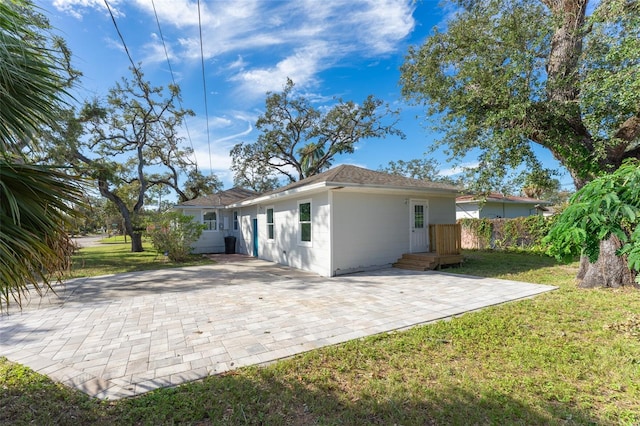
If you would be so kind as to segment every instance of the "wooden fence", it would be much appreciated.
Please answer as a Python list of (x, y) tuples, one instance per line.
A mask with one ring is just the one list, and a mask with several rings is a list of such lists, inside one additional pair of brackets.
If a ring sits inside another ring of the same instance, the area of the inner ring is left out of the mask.
[(457, 255), (461, 254), (462, 247), (461, 242), (461, 224), (431, 224), (429, 227), (429, 235), (431, 252), (435, 252), (438, 256), (445, 255)]

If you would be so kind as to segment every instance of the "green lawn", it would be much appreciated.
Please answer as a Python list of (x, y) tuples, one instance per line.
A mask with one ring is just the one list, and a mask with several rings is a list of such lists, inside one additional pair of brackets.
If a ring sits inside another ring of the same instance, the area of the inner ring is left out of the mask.
[(547, 257), (517, 253), (469, 252), (464, 266), (451, 272), (552, 284), (561, 287), (557, 291), (463, 315), (454, 319), (399, 332), (374, 336), (314, 351), (264, 367), (252, 367), (171, 389), (162, 389), (136, 398), (114, 402), (99, 402), (56, 384), (24, 367), (0, 359), (0, 423), (5, 424), (298, 424), (392, 424), (413, 425), (436, 424), (613, 424), (636, 425), (640, 423), (640, 310), (640, 293), (636, 290), (578, 290), (573, 283), (577, 265), (559, 265)]
[(193, 254), (191, 262), (177, 263), (170, 261), (161, 253), (157, 253), (150, 243), (144, 242), (143, 247), (145, 251), (138, 253), (132, 253), (130, 241), (126, 244), (121, 236), (102, 240), (103, 244), (96, 247), (88, 247), (79, 249), (72, 258), (72, 268), (69, 277), (74, 278), (138, 271), (181, 267), (212, 263), (211, 259)]

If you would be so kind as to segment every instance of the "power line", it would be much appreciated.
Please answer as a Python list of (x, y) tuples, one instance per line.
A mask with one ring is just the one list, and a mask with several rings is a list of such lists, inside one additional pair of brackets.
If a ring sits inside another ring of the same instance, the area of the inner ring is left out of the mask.
[(199, 36), (201, 56), (202, 75), (204, 96), (204, 101), (206, 122), (207, 138), (208, 148), (209, 154), (210, 172), (211, 176), (213, 173), (210, 138), (209, 123), (208, 109), (207, 94), (206, 86), (205, 69), (203, 47), (202, 28), (201, 21), (200, 0), (197, 1), (198, 12)]
[(135, 64), (129, 51), (122, 34), (115, 19), (115, 17), (109, 4), (107, 0), (103, 0), (106, 6), (117, 33), (123, 45), (125, 51), (130, 62), (132, 66), (133, 71), (137, 78), (140, 84), (142, 85), (142, 77), (138, 68)]
[[(177, 86), (171, 64), (168, 54), (168, 52), (163, 35), (160, 24), (154, 0), (151, 0), (158, 29), (159, 33), (163, 46), (164, 50), (171, 76), (173, 84)], [(192, 140), (188, 126), (186, 118), (183, 118), (185, 127), (190, 145), (192, 150), (196, 168), (196, 172), (198, 169), (198, 165), (197, 158)], [(180, 98), (178, 96), (178, 101), (181, 109), (184, 109)]]

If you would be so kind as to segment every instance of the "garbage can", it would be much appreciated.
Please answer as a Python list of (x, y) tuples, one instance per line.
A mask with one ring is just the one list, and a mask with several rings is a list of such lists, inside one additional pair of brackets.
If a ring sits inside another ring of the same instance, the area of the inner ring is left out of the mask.
[(235, 254), (235, 250), (236, 238), (235, 236), (228, 236), (224, 238), (225, 244), (225, 254)]

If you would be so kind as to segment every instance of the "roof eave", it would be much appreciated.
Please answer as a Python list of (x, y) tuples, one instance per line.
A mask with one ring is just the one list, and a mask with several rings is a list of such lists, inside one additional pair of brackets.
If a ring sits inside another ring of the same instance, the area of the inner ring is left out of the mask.
[(327, 182), (319, 182), (314, 184), (293, 188), (289, 190), (274, 193), (256, 197), (230, 204), (226, 208), (237, 208), (249, 206), (277, 200), (296, 196), (303, 193), (307, 193), (312, 191), (321, 189), (327, 186)]
[(193, 210), (198, 209), (223, 209), (227, 206), (219, 205), (183, 205), (177, 204), (179, 205), (173, 205), (172, 208), (175, 209)]
[(338, 187), (352, 188), (373, 189), (377, 189), (389, 191), (418, 192), (428, 192), (454, 195), (459, 193), (459, 189), (451, 188), (423, 187), (417, 186), (389, 185), (364, 184), (352, 183), (330, 182), (327, 186)]

